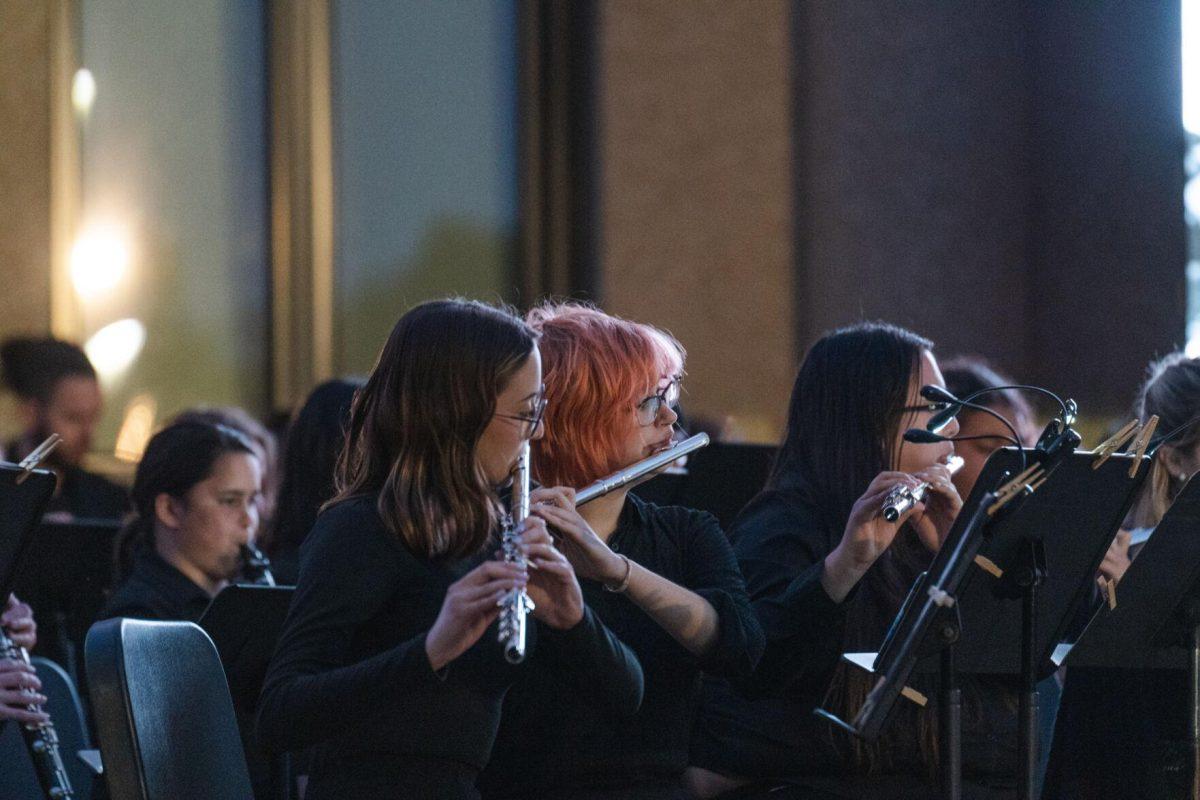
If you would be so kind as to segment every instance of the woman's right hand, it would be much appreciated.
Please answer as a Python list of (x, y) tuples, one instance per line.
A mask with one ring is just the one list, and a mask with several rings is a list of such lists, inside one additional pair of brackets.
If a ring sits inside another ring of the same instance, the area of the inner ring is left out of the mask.
[(29, 711), (28, 706), (42, 706), (48, 699), (37, 691), (41, 689), (41, 684), (33, 667), (22, 661), (10, 659), (0, 659), (0, 720), (10, 719), (23, 723), (43, 723), (49, 721), (49, 716), (42, 711)]
[(525, 586), (529, 577), (523, 565), (489, 559), (449, 586), (436, 621), (426, 636), (425, 647), (432, 669), (438, 671), (462, 654), (477, 642), (487, 628), (497, 617), (500, 611), (499, 601), (511, 589)]
[(887, 522), (880, 513), (887, 495), (896, 487), (901, 485), (916, 488), (922, 481), (902, 472), (886, 471), (876, 476), (862, 496), (856, 501), (852, 509), (841, 541), (825, 559), (821, 582), (827, 593), (835, 602), (841, 602), (879, 557), (891, 544), (899, 529), (913, 513), (924, 508), (920, 503), (910, 509), (895, 522)]

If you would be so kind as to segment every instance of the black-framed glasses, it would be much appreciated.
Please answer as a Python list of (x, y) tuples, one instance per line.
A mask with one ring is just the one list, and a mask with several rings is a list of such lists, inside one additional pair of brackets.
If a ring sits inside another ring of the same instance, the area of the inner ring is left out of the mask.
[(935, 414), (947, 408), (950, 404), (943, 402), (929, 402), (915, 405), (906, 406), (901, 409), (903, 413), (926, 413)]
[(642, 426), (649, 426), (656, 421), (663, 406), (675, 409), (679, 400), (681, 389), (681, 378), (677, 375), (659, 392), (644, 399), (636, 405), (635, 412), (638, 423)]
[(543, 419), (545, 410), (547, 405), (547, 401), (545, 397), (540, 397), (536, 400), (532, 414), (528, 415), (520, 414), (513, 415), (497, 413), (493, 416), (520, 421), (526, 423), (526, 425), (521, 434), (528, 439), (534, 436)]

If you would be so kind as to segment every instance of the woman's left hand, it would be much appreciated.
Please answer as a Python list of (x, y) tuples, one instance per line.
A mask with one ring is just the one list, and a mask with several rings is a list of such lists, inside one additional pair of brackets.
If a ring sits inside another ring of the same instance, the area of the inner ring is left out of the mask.
[(31, 607), (17, 599), (15, 595), (9, 595), (4, 610), (0, 618), (0, 623), (7, 632), (13, 643), (28, 650), (32, 649), (36, 643), (36, 625)]
[(933, 552), (937, 551), (948, 534), (963, 505), (962, 500), (952, 481), (949, 469), (944, 464), (936, 464), (914, 474), (914, 477), (931, 484), (924, 500), (910, 519), (925, 547)]
[(529, 577), (526, 590), (535, 606), (533, 616), (553, 628), (563, 630), (573, 627), (583, 618), (583, 600), (581, 590), (570, 562), (555, 547), (542, 519), (531, 517), (524, 521), (519, 538), (521, 548), (529, 565)]
[(625, 575), (625, 562), (607, 546), (575, 508), (574, 490), (567, 487), (539, 488), (530, 494), (531, 513), (541, 518), (558, 533), (557, 544), (581, 577), (611, 584), (619, 583)]

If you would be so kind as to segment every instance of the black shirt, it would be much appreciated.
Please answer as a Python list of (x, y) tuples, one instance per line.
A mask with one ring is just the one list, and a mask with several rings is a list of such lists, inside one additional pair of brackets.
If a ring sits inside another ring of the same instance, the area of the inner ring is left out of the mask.
[(295, 750), (316, 744), (307, 796), (312, 800), (328, 798), (475, 798), (475, 778), (490, 754), (506, 688), (522, 671), (543, 660), (582, 682), (590, 679), (602, 701), (620, 713), (633, 713), (642, 699), (642, 672), (634, 656), (586, 609), (583, 620), (568, 632), (530, 626), (531, 639), (525, 664), (515, 666), (505, 663), (493, 625), (471, 649), (435, 674), (425, 651), (425, 635), (435, 622), (448, 586), (478, 564), (484, 556), (448, 563), (432, 562), (411, 553), (383, 524), (372, 497), (344, 501), (321, 515), (304, 545), (297, 590), (260, 699), (259, 730), (263, 742), (275, 750)]
[(101, 620), (117, 617), (170, 621), (198, 621), (212, 600), (208, 593), (163, 559), (149, 544), (141, 546), (136, 553), (130, 574), (113, 593), (97, 619)]
[[(852, 758), (852, 740), (812, 713), (823, 699), (840, 661), (848, 611), (857, 593), (836, 604), (819, 584), (824, 559), (838, 543), (843, 533), (802, 488), (764, 490), (741, 512), (730, 532), (754, 607), (767, 638), (767, 649), (752, 682), (706, 681), (703, 710), (693, 737), (692, 763), (727, 775), (785, 781), (846, 798), (938, 797), (936, 782), (922, 759), (917, 737), (892, 735), (880, 741), (881, 753), (886, 765), (865, 776)], [(991, 786), (1006, 792), (1015, 775), (1015, 708), (1001, 681), (965, 678), (963, 753), (966, 797), (993, 797)], [(923, 711), (903, 700), (897, 714), (907, 730), (916, 728), (916, 714), (935, 715), (936, 686), (913, 679), (931, 700)]]
[(516, 683), (508, 695), (494, 753), (480, 784), (486, 798), (667, 798), (679, 796), (679, 778), (687, 764), (690, 733), (699, 699), (701, 670), (728, 676), (749, 676), (762, 650), (762, 634), (754, 617), (733, 553), (715, 517), (680, 507), (657, 507), (630, 495), (608, 546), (648, 569), (699, 594), (715, 607), (719, 620), (718, 640), (710, 655), (697, 659), (625, 595), (605, 591), (597, 581), (580, 580), (586, 601), (607, 625), (636, 652), (645, 673), (645, 696), (640, 712), (631, 716), (597, 698), (589, 686), (547, 664), (536, 664)]
[(131, 508), (128, 494), (125, 489), (101, 476), (76, 467), (60, 468), (58, 490), (47, 506), (46, 513), (65, 512), (76, 518), (85, 519), (122, 519)]

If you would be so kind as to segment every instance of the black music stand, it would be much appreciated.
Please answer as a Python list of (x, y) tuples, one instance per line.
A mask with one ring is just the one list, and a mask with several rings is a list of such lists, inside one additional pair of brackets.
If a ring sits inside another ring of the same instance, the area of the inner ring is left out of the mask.
[[(1042, 460), (1049, 477), (1031, 494), (1024, 493), (991, 517), (986, 510), (995, 500), (994, 490), (1022, 468), (1017, 451), (1007, 447), (991, 456), (952, 530), (927, 571), (915, 583), (876, 658), (856, 653), (851, 663), (868, 667), (881, 677), (851, 724), (823, 711), (817, 712), (865, 739), (878, 736), (918, 661), (939, 653), (944, 786), (947, 797), (961, 797), (960, 698), (955, 673), (1018, 675), (1022, 678), (1019, 716), (1021, 797), (1033, 798), (1038, 764), (1037, 682), (1053, 671), (1051, 656), (1077, 607), (1090, 596), (1096, 571), (1149, 469), (1149, 458), (1143, 458), (1134, 478), (1129, 475), (1135, 456), (1114, 455), (1094, 470), (1095, 455), (1089, 452), (1068, 453), (1050, 459), (1038, 452), (1029, 453), (1032, 460)], [(970, 566), (979, 555), (1003, 574), (998, 578)]]
[(1200, 542), (1196, 539), (1200, 528), (1200, 480), (1191, 480), (1182, 490), (1119, 583), (1116, 607), (1103, 603), (1073, 645), (1060, 645), (1054, 655), (1056, 663), (1079, 668), (1188, 670), (1189, 676), (1189, 732), (1192, 754), (1191, 798), (1200, 798)]
[[(248, 760), (264, 758), (253, 734), (253, 725), (258, 697), (283, 626), (295, 587), (277, 587), (235, 584), (225, 588), (215, 597), (198, 622), (212, 639), (224, 667)], [(286, 753), (268, 757), (275, 797), (286, 800), (291, 796), (290, 760)]]
[(6, 602), (8, 596), (13, 590), (45, 508), (53, 494), (57, 479), (52, 471), (41, 469), (27, 471), (11, 464), (0, 464), (0, 604)]
[(82, 646), (88, 630), (99, 614), (112, 588), (114, 541), (120, 529), (120, 522), (104, 519), (76, 519), (69, 522), (43, 522), (38, 526), (24, 558), (21, 571), (16, 580), (14, 591), (37, 610), (40, 637), (34, 652), (61, 664), (77, 683), (82, 683), (80, 673)]

